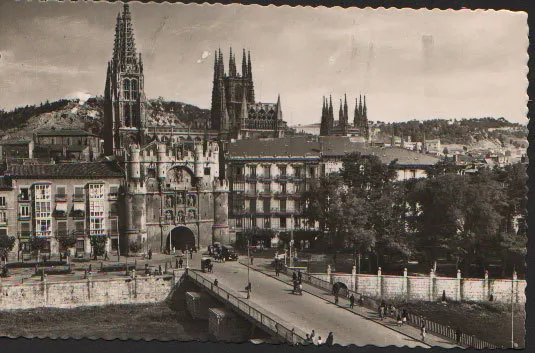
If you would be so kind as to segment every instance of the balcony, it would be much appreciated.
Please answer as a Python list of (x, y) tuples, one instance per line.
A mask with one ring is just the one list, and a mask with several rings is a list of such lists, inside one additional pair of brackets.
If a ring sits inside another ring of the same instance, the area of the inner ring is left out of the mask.
[(291, 180), (291, 177), (289, 175), (285, 174), (283, 175), (279, 175), (276, 177), (276, 181), (281, 182), (287, 182)]
[(85, 195), (83, 194), (73, 194), (72, 196), (73, 202), (84, 202), (85, 200)]
[(51, 237), (52, 235), (52, 231), (48, 230), (43, 230), (45, 231), (36, 231), (35, 234), (36, 237)]
[(17, 196), (17, 200), (20, 202), (30, 202), (31, 200), (30, 196), (28, 195), (20, 194)]
[(67, 212), (63, 211), (58, 211), (57, 209), (54, 213), (54, 217), (57, 219), (67, 219)]
[(0, 209), (7, 209), (7, 204), (2, 204), (4, 205), (0, 205)]
[(291, 196), (291, 194), (289, 192), (285, 191), (280, 191), (278, 192), (277, 192), (273, 195), (277, 198), (287, 198)]
[(258, 178), (259, 177), (255, 174), (250, 174), (252, 175), (246, 175), (245, 179), (246, 179), (247, 182), (256, 182)]
[(55, 232), (55, 236), (58, 237), (63, 237), (75, 235), (73, 231), (65, 230), (58, 230)]
[(18, 220), (23, 221), (32, 219), (31, 218), (31, 216), (29, 214), (27, 215), (18, 214)]
[(2, 219), (4, 220), (0, 220), (0, 226), (7, 226), (8, 224), (8, 220), (6, 219)]
[(272, 192), (269, 188), (269, 190), (264, 189), (259, 192), (260, 197), (272, 197)]
[(86, 235), (86, 231), (83, 229), (76, 229), (78, 230), (74, 230), (73, 233), (76, 236), (84, 236)]
[(85, 217), (85, 211), (81, 210), (73, 210), (71, 213), (71, 217), (74, 219), (84, 219)]
[(245, 182), (246, 178), (246, 176), (242, 174), (240, 175), (234, 175), (234, 178), (233, 178), (235, 182)]
[(31, 231), (20, 231), (16, 233), (19, 238), (23, 238), (26, 239), (31, 237), (32, 233)]
[(67, 195), (65, 194), (56, 194), (55, 197), (55, 202), (66, 202), (67, 200)]
[(108, 196), (108, 200), (113, 201), (113, 200), (117, 200), (118, 198), (118, 193), (109, 193)]

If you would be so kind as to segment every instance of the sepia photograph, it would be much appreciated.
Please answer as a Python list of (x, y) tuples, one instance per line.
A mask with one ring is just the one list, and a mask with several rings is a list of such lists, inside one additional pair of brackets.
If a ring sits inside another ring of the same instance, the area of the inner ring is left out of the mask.
[(509, 11), (345, 8), (126, 2), (31, 2), (8, 0), (0, 3), (0, 337), (19, 338), (185, 341), (300, 346), (355, 346), (474, 349), (525, 349), (527, 224), (528, 44), (527, 13)]

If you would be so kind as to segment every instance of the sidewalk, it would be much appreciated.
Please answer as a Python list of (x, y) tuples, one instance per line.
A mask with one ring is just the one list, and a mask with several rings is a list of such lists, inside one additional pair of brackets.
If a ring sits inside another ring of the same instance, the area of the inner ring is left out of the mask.
[[(338, 307), (340, 309), (349, 311), (355, 314), (377, 323), (388, 328), (418, 341), (421, 341), (421, 337), (420, 330), (416, 327), (405, 324), (400, 326), (394, 319), (387, 317), (381, 320), (376, 312), (367, 308), (356, 306), (352, 309), (349, 308), (349, 300), (340, 297)], [(255, 259), (255, 264), (249, 268), (274, 278), (291, 286), (293, 286), (290, 276), (281, 273), (279, 277), (275, 277), (275, 270), (267, 270), (265, 265), (267, 260), (259, 259)], [(440, 346), (446, 348), (464, 348), (457, 345), (453, 342), (445, 338), (430, 333), (426, 333), (425, 344), (432, 346)], [(304, 291), (333, 304), (334, 306), (334, 296), (330, 293), (304, 282), (303, 283), (303, 291)], [(245, 263), (241, 262), (242, 265), (247, 266)]]

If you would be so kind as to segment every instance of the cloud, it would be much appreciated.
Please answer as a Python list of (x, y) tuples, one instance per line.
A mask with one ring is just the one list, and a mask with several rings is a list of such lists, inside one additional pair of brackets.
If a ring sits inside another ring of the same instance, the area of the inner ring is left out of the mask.
[(91, 94), (87, 92), (83, 92), (79, 91), (80, 92), (73, 92), (68, 94), (66, 98), (69, 99), (77, 99), (79, 100), (79, 104), (84, 104), (88, 99), (92, 97), (92, 95)]
[(198, 64), (203, 62), (212, 54), (208, 51), (203, 51), (203, 54), (202, 52), (201, 56), (197, 61)]

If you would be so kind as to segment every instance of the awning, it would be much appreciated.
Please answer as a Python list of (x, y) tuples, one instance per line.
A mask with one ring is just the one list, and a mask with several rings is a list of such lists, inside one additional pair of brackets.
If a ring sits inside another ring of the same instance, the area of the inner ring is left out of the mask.
[(56, 206), (56, 211), (61, 212), (65, 212), (66, 214), (67, 210), (67, 203), (57, 203)]
[(73, 211), (85, 211), (85, 203), (74, 203), (73, 207)]

